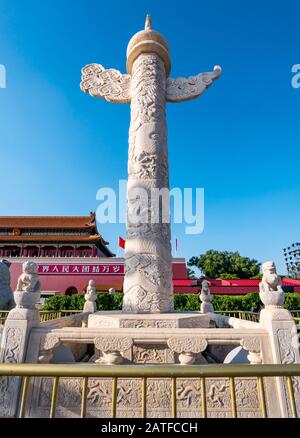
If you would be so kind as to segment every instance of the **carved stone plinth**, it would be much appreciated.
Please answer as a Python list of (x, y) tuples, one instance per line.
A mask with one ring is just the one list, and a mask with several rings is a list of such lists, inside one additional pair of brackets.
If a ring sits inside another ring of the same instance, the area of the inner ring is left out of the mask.
[(88, 322), (88, 328), (147, 328), (205, 328), (209, 327), (209, 316), (202, 314), (199, 312), (178, 312), (162, 314), (130, 314), (122, 312), (118, 312), (114, 311), (110, 312), (99, 312), (89, 315)]

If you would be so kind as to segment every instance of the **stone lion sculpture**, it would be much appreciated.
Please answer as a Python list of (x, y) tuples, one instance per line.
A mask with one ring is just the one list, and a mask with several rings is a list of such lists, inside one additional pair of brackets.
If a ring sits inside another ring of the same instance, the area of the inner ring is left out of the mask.
[(6, 260), (0, 260), (0, 309), (3, 310), (10, 310), (15, 307), (15, 303), (12, 290), (10, 286), (10, 273), (9, 269), (10, 263)]
[(262, 302), (267, 306), (271, 305), (272, 306), (282, 306), (284, 302), (284, 292), (282, 288), (281, 277), (277, 274), (275, 262), (271, 261), (266, 261), (268, 262), (263, 263), (262, 267), (263, 275), (262, 280), (259, 284), (260, 297)]
[(27, 261), (23, 263), (22, 268), (22, 273), (18, 280), (18, 282), (16, 290), (18, 292), (30, 292), (39, 293), (41, 290), (41, 286), (38, 273), (38, 266), (35, 262), (31, 261)]

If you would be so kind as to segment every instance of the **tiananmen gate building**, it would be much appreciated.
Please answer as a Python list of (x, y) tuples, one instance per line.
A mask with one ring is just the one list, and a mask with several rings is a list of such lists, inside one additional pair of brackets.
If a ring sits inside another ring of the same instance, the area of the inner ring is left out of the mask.
[[(38, 264), (43, 293), (70, 294), (83, 292), (86, 288), (88, 281), (92, 279), (96, 282), (97, 290), (104, 291), (114, 287), (117, 291), (122, 291), (124, 272), (124, 258), (115, 258), (113, 254), (108, 247), (108, 243), (98, 231), (95, 218), (95, 213), (91, 212), (89, 216), (24, 216), (16, 217), (8, 216), (0, 217), (0, 259), (8, 259), (12, 264), (10, 268), (12, 289), (15, 289), (18, 277), (21, 273), (22, 263), (27, 259), (32, 259)], [(180, 286), (182, 290), (182, 281), (187, 282), (186, 286), (192, 282), (187, 277), (185, 259), (173, 259), (173, 276), (174, 282), (180, 280)], [(173, 287), (176, 289), (176, 282)]]
[(90, 216), (45, 216), (31, 217), (27, 216), (21, 217), (0, 217), (0, 258), (11, 258), (18, 257), (33, 258), (54, 257), (58, 258), (63, 257), (111, 257), (115, 255), (108, 248), (107, 243), (98, 232), (95, 219), (95, 213), (90, 213)]

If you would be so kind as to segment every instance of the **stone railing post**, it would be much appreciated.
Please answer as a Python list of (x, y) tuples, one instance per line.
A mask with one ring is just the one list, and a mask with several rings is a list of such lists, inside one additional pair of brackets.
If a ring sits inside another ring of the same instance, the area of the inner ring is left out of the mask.
[[(97, 307), (96, 303), (97, 295), (96, 289), (95, 282), (94, 280), (90, 280), (88, 286), (85, 296), (85, 302), (83, 310), (84, 313), (94, 313), (97, 311)], [(87, 320), (83, 320), (82, 325), (82, 327), (87, 327), (88, 323), (87, 324)]]
[(212, 296), (210, 293), (209, 285), (208, 281), (204, 280), (202, 282), (202, 286), (200, 295), (201, 307), (200, 309), (202, 313), (214, 313), (214, 308), (211, 302), (212, 300)]
[[(40, 318), (39, 311), (36, 306), (40, 299), (40, 286), (37, 271), (37, 265), (29, 261), (23, 264), (23, 273), (19, 279), (17, 289), (14, 293), (14, 298), (16, 303), (16, 307), (10, 311), (4, 326), (1, 342), (0, 363), (11, 363), (13, 364), (25, 362), (30, 332), (33, 327), (39, 326), (40, 322)], [(20, 377), (3, 377), (0, 387), (0, 417), (13, 417), (17, 416), (21, 381)]]
[[(293, 364), (300, 363), (299, 344), (297, 330), (295, 323), (289, 311), (281, 307), (266, 306), (261, 312), (260, 319), (260, 323), (268, 331), (269, 337), (269, 347), (271, 359), (273, 364)], [(281, 416), (285, 418), (290, 416), (291, 413), (290, 408), (287, 387), (284, 378), (276, 378), (276, 383), (280, 406)], [(300, 397), (299, 385), (298, 384), (294, 386), (295, 395), (296, 399)]]
[[(274, 262), (270, 261), (264, 263), (262, 267), (263, 271), (263, 275), (262, 280), (259, 286), (260, 292), (260, 298), (265, 307), (260, 314), (260, 324), (268, 331), (269, 337), (269, 346), (270, 362), (274, 364), (300, 364), (299, 343), (296, 325), (290, 312), (283, 308), (284, 300), (284, 293), (281, 286), (281, 279), (277, 274)], [(287, 386), (284, 378), (276, 378), (276, 383), (280, 406), (281, 416), (285, 418), (291, 416), (291, 412), (288, 395)], [(300, 397), (299, 383), (294, 388), (296, 400)]]

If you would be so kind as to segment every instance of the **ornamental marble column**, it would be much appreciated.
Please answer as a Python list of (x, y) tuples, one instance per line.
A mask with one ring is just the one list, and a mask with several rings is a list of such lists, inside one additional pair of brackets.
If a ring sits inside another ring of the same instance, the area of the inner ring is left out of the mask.
[(131, 103), (131, 117), (129, 135), (127, 205), (127, 224), (125, 254), (125, 269), (123, 311), (131, 313), (167, 313), (173, 311), (172, 265), (170, 236), (169, 197), (163, 198), (167, 201), (164, 206), (160, 203), (155, 209), (151, 204), (153, 191), (161, 190), (168, 193), (169, 182), (168, 150), (166, 116), (166, 102), (178, 102), (195, 98), (201, 95), (205, 90), (221, 73), (220, 67), (215, 67), (213, 72), (199, 74), (195, 77), (172, 79), (168, 78), (170, 71), (170, 54), (167, 42), (163, 36), (152, 29), (151, 20), (147, 15), (145, 29), (132, 36), (127, 49), (127, 74), (122, 74), (114, 69), (105, 69), (101, 64), (90, 64), (83, 68), (81, 87), (82, 91), (114, 103)]
[[(171, 258), (170, 229), (170, 221), (163, 223), (161, 207), (156, 219), (151, 218), (152, 209), (151, 204), (153, 189), (169, 189), (168, 148), (165, 101), (167, 77), (170, 67), (169, 50), (166, 42), (163, 37), (150, 30), (149, 20), (146, 25), (146, 30), (135, 35), (129, 43), (127, 51), (127, 70), (131, 75), (131, 120), (129, 134), (128, 174), (127, 199), (127, 230), (125, 250), (125, 269), (123, 310), (136, 313), (166, 313), (173, 310), (172, 266)], [(135, 212), (139, 208), (144, 219), (137, 223), (131, 219), (131, 212)], [(143, 193), (147, 194), (143, 200)]]

